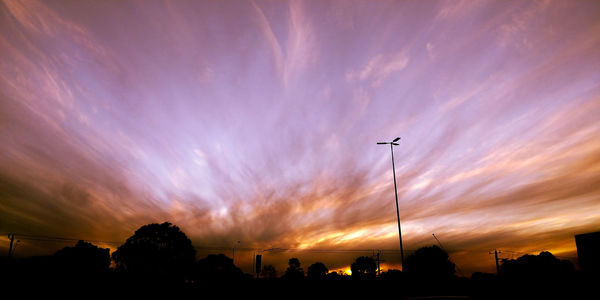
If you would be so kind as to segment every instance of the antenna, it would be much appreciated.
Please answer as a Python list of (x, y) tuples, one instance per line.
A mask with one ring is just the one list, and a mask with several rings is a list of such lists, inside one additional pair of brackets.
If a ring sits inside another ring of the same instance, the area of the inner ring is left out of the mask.
[[(443, 246), (441, 242), (433, 232), (432, 235), (438, 243), (440, 245), (441, 249), (447, 253), (449, 258), (450, 258), (450, 254), (448, 252)], [(454, 262), (455, 265), (458, 272), (464, 277), (464, 275), (462, 271), (456, 262)]]
[(432, 233), (433, 236), (440, 246), (442, 250), (446, 251), (447, 252), (444, 248), (442, 244), (439, 239), (438, 239), (434, 233)]

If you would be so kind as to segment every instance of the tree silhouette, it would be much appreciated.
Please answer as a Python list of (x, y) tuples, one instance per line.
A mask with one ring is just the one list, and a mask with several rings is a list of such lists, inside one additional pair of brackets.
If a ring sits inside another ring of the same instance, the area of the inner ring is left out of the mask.
[(200, 260), (195, 264), (193, 277), (201, 281), (228, 280), (238, 280), (243, 278), (243, 272), (235, 266), (232, 259), (222, 254), (216, 255), (209, 255), (205, 258)]
[(283, 276), (284, 279), (292, 280), (296, 280), (304, 278), (304, 272), (302, 268), (299, 266), (301, 265), (300, 261), (296, 258), (290, 258), (288, 262), (288, 267), (285, 272)]
[(331, 271), (333, 272), (328, 273), (325, 278), (328, 280), (338, 280), (341, 276), (335, 271)]
[(178, 227), (167, 222), (160, 224), (151, 224), (145, 225), (140, 228), (122, 245), (113, 253), (112, 257), (115, 262), (117, 270), (148, 276), (164, 276), (181, 277), (192, 265), (195, 259), (195, 250), (190, 240)]
[(386, 272), (381, 273), (380, 278), (382, 280), (391, 281), (395, 281), (400, 280), (403, 278), (403, 274), (402, 271), (394, 269), (390, 269)]
[(377, 266), (374, 260), (370, 257), (365, 256), (361, 256), (356, 259), (351, 265), (352, 278), (361, 279), (371, 279), (375, 277)]
[(449, 260), (449, 255), (442, 249), (434, 245), (430, 247), (424, 247), (420, 248), (406, 259), (404, 263), (403, 270), (407, 275), (418, 278), (439, 279), (447, 279), (452, 277), (455, 273), (455, 264)]
[(90, 243), (79, 240), (74, 247), (66, 247), (56, 252), (53, 256), (56, 263), (63, 272), (73, 275), (89, 275), (93, 274), (98, 275), (108, 271), (110, 264), (110, 256), (108, 248), (100, 248)]
[(328, 269), (324, 264), (320, 262), (317, 262), (313, 264), (307, 269), (307, 277), (310, 279), (316, 280), (320, 280), (324, 279), (327, 274), (329, 270)]
[(502, 260), (502, 264), (500, 268), (500, 274), (503, 278), (525, 282), (534, 281), (562, 280), (573, 275), (575, 271), (572, 263), (566, 260), (561, 260), (555, 257), (551, 252), (544, 251), (537, 255), (525, 255), (518, 258), (509, 260), (507, 259)]
[(273, 279), (277, 277), (277, 272), (274, 266), (270, 265), (265, 265), (262, 270), (261, 272), (261, 276), (264, 278), (269, 279)]

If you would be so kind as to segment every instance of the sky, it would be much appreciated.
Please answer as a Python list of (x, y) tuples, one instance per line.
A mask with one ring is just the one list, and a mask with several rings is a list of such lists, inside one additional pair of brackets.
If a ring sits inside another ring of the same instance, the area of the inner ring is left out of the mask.
[[(250, 273), (254, 249), (295, 249), (266, 252), (263, 261), (283, 266), (287, 257), (299, 257), (304, 267), (321, 260), (331, 269), (345, 269), (360, 252), (312, 252), (299, 250), (383, 249), (387, 268), (399, 268), (398, 235), (390, 148), (375, 143), (402, 137), (394, 151), (403, 242), (408, 255), (419, 247), (437, 244), (433, 232), (463, 272), (495, 271), (492, 249), (502, 250), (501, 259), (547, 250), (565, 259), (577, 257), (573, 235), (600, 229), (600, 1), (156, 1), (1, 1), (0, 11), (0, 233), (16, 233), (122, 242), (143, 224), (168, 221), (182, 228), (203, 256), (209, 247), (238, 248), (236, 263)], [(15, 257), (50, 253), (65, 245), (23, 239), (15, 251)], [(0, 251), (8, 251), (8, 238), (0, 238)], [(117, 245), (99, 243), (114, 250)]]

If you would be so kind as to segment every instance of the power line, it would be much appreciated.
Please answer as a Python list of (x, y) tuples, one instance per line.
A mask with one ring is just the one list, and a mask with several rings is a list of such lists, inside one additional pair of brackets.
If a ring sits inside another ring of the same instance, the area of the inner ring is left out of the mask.
[[(278, 248), (274, 251), (285, 252), (366, 252), (364, 253), (372, 252), (375, 250), (373, 249), (318, 249), (296, 248)], [(381, 249), (381, 251), (390, 252), (401, 252), (400, 250), (396, 249)], [(414, 251), (412, 250), (406, 250), (409, 251)]]
[[(81, 240), (88, 242), (119, 245), (123, 244), (123, 242), (115, 241), (98, 240), (92, 239), (69, 237), (63, 237), (44, 235), (35, 235), (19, 233), (8, 233), (5, 235), (13, 235), (22, 240), (42, 241), (59, 242), (76, 242)], [(371, 252), (375, 249), (318, 249), (296, 248), (271, 248), (271, 252), (338, 252), (342, 253), (347, 252)], [(195, 249), (200, 250), (219, 250), (226, 251), (231, 250), (231, 247), (223, 246), (196, 246)], [(236, 250), (249, 251), (257, 251), (264, 250), (264, 248), (252, 248), (250, 247), (238, 248), (236, 246)], [(401, 252), (399, 249), (380, 249), (384, 252)], [(415, 250), (406, 250), (410, 252)]]
[[(498, 251), (497, 249), (494, 249), (495, 260), (496, 270), (497, 270), (497, 274), (500, 274), (500, 269), (498, 253), (502, 253), (502, 251)], [(489, 252), (487, 253), (491, 255), (491, 251), (487, 251)]]
[[(88, 242), (119, 245), (123, 244), (125, 242), (90, 239), (70, 237), (64, 237), (44, 235), (36, 235), (20, 233), (6, 233), (6, 235), (13, 235), (21, 240), (43, 241), (56, 242), (76, 242), (81, 240)], [(361, 252), (371, 252), (375, 249), (319, 249), (297, 248), (270, 248), (270, 252), (328, 252), (332, 253)], [(219, 250), (226, 251), (231, 250), (231, 247), (223, 246), (198, 246), (194, 249), (201, 250)], [(247, 247), (243, 248), (236, 248), (236, 250), (249, 251), (257, 251), (264, 250), (264, 248), (256, 248)], [(399, 249), (381, 249), (382, 252), (401, 252)], [(411, 249), (407, 249), (407, 251), (415, 251)]]
[[(81, 240), (86, 242), (107, 244), (114, 245), (121, 245), (125, 242), (82, 238), (53, 236), (45, 235), (36, 235), (20, 233), (5, 233), (3, 234), (9, 236), (13, 235), (20, 240), (25, 240), (47, 242), (76, 242)], [(321, 253), (367, 253), (372, 252), (376, 249), (318, 249), (296, 248), (270, 248), (270, 252), (298, 252)], [(223, 246), (198, 246), (193, 248), (198, 250), (219, 251), (227, 251), (231, 250), (231, 247)], [(239, 251), (260, 251), (266, 248), (246, 247), (243, 248), (235, 248)], [(379, 249), (378, 251), (389, 253), (401, 253), (401, 250), (397, 249)], [(528, 253), (508, 250), (503, 250), (503, 252), (523, 255), (532, 254)], [(568, 259), (572, 259), (575, 257), (570, 257), (553, 255), (558, 258)], [(403, 250), (413, 252), (413, 249), (405, 249)], [(455, 249), (455, 251), (462, 251), (459, 249)]]
[(8, 235), (12, 235), (19, 238), (21, 240), (47, 241), (60, 242), (76, 242), (81, 240), (88, 242), (108, 244), (114, 244), (119, 245), (123, 242), (109, 241), (97, 240), (80, 238), (58, 237), (54, 236), (36, 235), (25, 234), (17, 233), (8, 233)]

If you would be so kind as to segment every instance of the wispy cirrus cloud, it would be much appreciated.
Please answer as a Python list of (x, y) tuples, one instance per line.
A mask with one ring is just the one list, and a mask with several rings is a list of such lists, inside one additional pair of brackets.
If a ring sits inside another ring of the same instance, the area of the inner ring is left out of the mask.
[(348, 71), (346, 74), (346, 79), (349, 83), (369, 81), (371, 87), (378, 87), (391, 75), (395, 72), (400, 71), (406, 67), (409, 62), (409, 58), (405, 52), (398, 52), (400, 53), (386, 54), (379, 54), (369, 60), (361, 69), (353, 71)]

